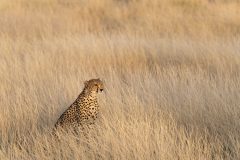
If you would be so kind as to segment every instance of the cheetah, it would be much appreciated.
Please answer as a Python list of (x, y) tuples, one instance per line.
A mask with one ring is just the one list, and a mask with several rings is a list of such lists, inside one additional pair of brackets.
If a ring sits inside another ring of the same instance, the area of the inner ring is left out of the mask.
[(64, 112), (57, 121), (55, 125), (55, 129), (59, 128), (60, 127), (64, 129), (72, 128), (75, 129), (79, 127), (82, 127), (94, 124), (95, 120), (96, 119), (99, 112), (99, 105), (97, 99), (97, 93), (102, 92), (104, 88), (103, 83), (100, 79), (92, 79), (84, 82), (84, 88), (83, 90), (77, 98), (68, 109), (64, 111)]

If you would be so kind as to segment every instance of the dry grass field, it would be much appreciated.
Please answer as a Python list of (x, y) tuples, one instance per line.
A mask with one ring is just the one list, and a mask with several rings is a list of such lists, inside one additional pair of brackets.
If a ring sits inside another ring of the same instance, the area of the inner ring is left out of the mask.
[[(24, 160), (35, 159), (48, 160), (57, 159), (126, 159), (197, 160), (240, 159), (240, 1), (234, 0), (88, 0), (0, 0), (0, 160)], [(101, 106), (99, 119), (96, 123), (96, 128), (90, 131), (88, 141), (85, 137), (59, 132), (61, 140), (57, 142), (51, 134), (54, 124), (63, 111), (71, 104), (82, 90), (84, 81), (92, 78), (100, 78), (104, 80), (106, 91), (99, 95), (99, 102)]]

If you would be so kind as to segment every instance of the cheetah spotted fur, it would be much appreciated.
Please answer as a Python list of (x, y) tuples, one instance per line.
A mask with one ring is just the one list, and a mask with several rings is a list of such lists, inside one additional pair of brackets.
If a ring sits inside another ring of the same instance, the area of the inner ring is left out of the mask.
[(97, 94), (100, 90), (102, 92), (104, 88), (103, 86), (103, 82), (99, 79), (92, 79), (88, 81), (85, 81), (83, 90), (77, 98), (73, 103), (60, 117), (57, 121), (55, 125), (55, 129), (56, 129), (60, 127), (66, 129), (71, 127), (74, 128), (87, 126), (93, 124), (99, 112), (99, 105), (97, 99)]

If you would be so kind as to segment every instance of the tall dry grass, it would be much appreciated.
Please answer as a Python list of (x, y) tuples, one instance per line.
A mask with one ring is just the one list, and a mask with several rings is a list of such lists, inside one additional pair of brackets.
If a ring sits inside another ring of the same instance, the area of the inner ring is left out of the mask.
[[(0, 159), (165, 159), (240, 159), (240, 65), (239, 51), (240, 47), (239, 31), (240, 23), (240, 3), (236, 0), (223, 1), (193, 0), (156, 0), (150, 1), (138, 0), (98, 0), (94, 1), (62, 0), (1, 0), (0, 5), (0, 141)], [(99, 95), (100, 111), (100, 117), (96, 123), (96, 128), (90, 132), (89, 139), (71, 134), (62, 134), (60, 142), (56, 141), (49, 133), (60, 114), (69, 106), (81, 91), (85, 80), (97, 77), (104, 79), (106, 88), (105, 93)]]

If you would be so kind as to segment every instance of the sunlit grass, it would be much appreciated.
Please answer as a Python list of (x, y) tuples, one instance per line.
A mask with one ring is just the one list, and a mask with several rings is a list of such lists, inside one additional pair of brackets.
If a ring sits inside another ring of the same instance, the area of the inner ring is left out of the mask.
[[(0, 4), (0, 139), (0, 159), (200, 159), (239, 159), (240, 138), (239, 134), (240, 122), (240, 72), (239, 43), (240, 9), (239, 2), (235, 1), (180, 0), (145, 1), (125, 0), (78, 1), (74, 0), (18, 0), (12, 1), (2, 0)], [(96, 128), (89, 133), (89, 139), (79, 135), (59, 133), (61, 137), (60, 141), (56, 141), (51, 134), (54, 124), (63, 111), (71, 104), (82, 90), (83, 82), (92, 78), (100, 78), (104, 80), (106, 91), (99, 95), (100, 111), (100, 116), (96, 123)]]

